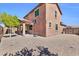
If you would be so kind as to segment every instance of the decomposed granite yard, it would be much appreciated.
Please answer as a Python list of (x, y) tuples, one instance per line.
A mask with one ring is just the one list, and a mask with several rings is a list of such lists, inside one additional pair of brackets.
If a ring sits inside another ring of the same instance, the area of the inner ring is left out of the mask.
[[(33, 37), (33, 35), (29, 35), (27, 34), (26, 36), (22, 36), (18, 35), (16, 36), (11, 38), (11, 39), (3, 37), (1, 42), (0, 45), (0, 55), (3, 55), (5, 53), (15, 53), (15, 52), (20, 50), (25, 47), (27, 47), (29, 49), (33, 48), (34, 49), (38, 46), (43, 46), (48, 48), (50, 52), (51, 51), (53, 53), (58, 53), (59, 56), (62, 56), (60, 55), (64, 56), (68, 56), (72, 55), (70, 56), (75, 55), (79, 55), (79, 36), (78, 35), (66, 34), (57, 35), (50, 37), (41, 37), (39, 36)], [(34, 52), (34, 54), (37, 54), (37, 52)]]

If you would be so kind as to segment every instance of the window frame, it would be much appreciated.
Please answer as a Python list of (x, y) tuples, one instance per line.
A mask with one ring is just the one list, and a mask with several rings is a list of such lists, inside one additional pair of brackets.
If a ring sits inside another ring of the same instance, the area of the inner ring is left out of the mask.
[(49, 22), (49, 28), (51, 28), (51, 22)]
[(32, 30), (33, 25), (29, 25), (29, 30)]
[(35, 12), (35, 17), (38, 16), (39, 16), (39, 9), (36, 9)]
[(55, 24), (55, 30), (58, 31), (58, 24)]
[(55, 18), (57, 18), (57, 11), (55, 9)]
[(35, 24), (37, 24), (35, 23), (37, 22), (35, 18), (33, 21), (32, 19), (32, 23)]
[(54, 17), (57, 18), (57, 11), (55, 9), (54, 13)]

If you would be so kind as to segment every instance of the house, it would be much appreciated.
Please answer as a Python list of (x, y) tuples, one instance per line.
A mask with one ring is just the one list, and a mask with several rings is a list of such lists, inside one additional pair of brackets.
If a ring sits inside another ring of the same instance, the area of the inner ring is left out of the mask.
[(72, 27), (68, 26), (65, 28), (63, 28), (63, 34), (74, 34), (79, 35), (79, 27), (74, 27), (70, 26)]
[(60, 25), (62, 13), (58, 4), (56, 3), (41, 3), (39, 4), (26, 15), (24, 17), (25, 20), (22, 21), (23, 27), (23, 35), (25, 35), (27, 33), (37, 35), (47, 37), (45, 36), (50, 36), (58, 34), (61, 34), (62, 30), (62, 26)]
[(62, 33), (65, 34), (74, 34), (79, 35), (79, 26), (70, 26), (66, 25), (61, 22), (61, 26), (63, 27)]

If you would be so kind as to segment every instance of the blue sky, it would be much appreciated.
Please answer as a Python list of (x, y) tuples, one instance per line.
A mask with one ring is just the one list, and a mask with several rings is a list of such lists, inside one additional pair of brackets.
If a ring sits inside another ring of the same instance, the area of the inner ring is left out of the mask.
[[(62, 21), (64, 24), (77, 26), (78, 25), (79, 27), (79, 4), (73, 3), (74, 4), (70, 3), (63, 3), (59, 4), (61, 10), (63, 14), (62, 15)], [(3, 3), (1, 4), (0, 2), (0, 13), (4, 12), (8, 12), (7, 13), (12, 15), (16, 15), (20, 18), (21, 18), (26, 15), (29, 11), (33, 9), (37, 4), (33, 3), (24, 3), (26, 4), (22, 3)]]
[(63, 23), (68, 24), (66, 25), (70, 25), (79, 26), (79, 3), (63, 3), (58, 5), (60, 6), (62, 13), (63, 13), (62, 18)]

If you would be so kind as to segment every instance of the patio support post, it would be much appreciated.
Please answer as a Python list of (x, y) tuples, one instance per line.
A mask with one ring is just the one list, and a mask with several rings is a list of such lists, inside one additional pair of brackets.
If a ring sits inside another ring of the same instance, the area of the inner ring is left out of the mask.
[(25, 23), (23, 23), (23, 36), (25, 36)]

